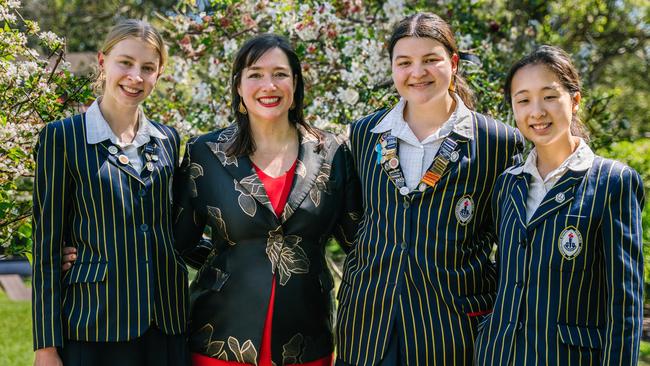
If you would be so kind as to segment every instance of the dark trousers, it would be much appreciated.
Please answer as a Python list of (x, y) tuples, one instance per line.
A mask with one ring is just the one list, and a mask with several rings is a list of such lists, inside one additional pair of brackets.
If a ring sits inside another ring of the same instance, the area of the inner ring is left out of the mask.
[(104, 342), (66, 341), (64, 347), (58, 350), (64, 366), (186, 366), (190, 365), (187, 343), (184, 335), (166, 335), (156, 327), (152, 326), (140, 337), (126, 342)]

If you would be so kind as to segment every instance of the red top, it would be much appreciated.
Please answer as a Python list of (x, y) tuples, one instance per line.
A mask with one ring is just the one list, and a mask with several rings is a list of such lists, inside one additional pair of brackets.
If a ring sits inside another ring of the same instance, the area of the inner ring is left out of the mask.
[[(290, 169), (282, 175), (278, 177), (271, 177), (266, 174), (254, 164), (253, 165), (259, 178), (263, 184), (268, 197), (274, 210), (275, 214), (279, 217), (282, 213), (290, 192), (295, 172), (296, 162), (294, 162)], [(272, 323), (275, 292), (275, 274), (273, 278), (270, 298), (263, 331), (262, 342), (259, 354), (258, 366), (272, 366), (271, 355), (271, 345)], [(249, 366), (235, 361), (225, 361), (212, 358), (200, 354), (192, 353), (192, 366)], [(295, 364), (295, 366), (330, 366), (332, 363), (332, 354), (319, 360), (301, 364)]]

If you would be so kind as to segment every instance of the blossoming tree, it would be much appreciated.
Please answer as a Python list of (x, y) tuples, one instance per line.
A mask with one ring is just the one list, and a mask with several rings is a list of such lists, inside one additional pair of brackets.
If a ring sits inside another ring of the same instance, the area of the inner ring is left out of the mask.
[[(90, 95), (86, 80), (74, 78), (68, 70), (68, 66), (64, 60), (64, 43), (62, 39), (51, 32), (40, 30), (36, 22), (22, 19), (19, 10), (20, 2), (16, 0), (0, 0), (0, 22), (4, 23), (4, 28), (0, 29), (0, 142), (0, 226), (0, 242), (12, 252), (22, 253), (31, 250), (31, 227), (29, 223), (31, 212), (30, 190), (33, 173), (33, 162), (31, 155), (36, 133), (46, 122), (60, 118), (75, 110), (78, 103), (87, 99)], [(34, 48), (30, 46), (30, 42), (39, 45), (43, 53), (39, 54)]]

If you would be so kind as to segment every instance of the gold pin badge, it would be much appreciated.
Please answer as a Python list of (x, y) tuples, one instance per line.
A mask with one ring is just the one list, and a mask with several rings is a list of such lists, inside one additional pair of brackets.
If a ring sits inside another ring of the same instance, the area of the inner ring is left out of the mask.
[(129, 163), (129, 159), (125, 154), (124, 156), (123, 154), (118, 156), (118, 160), (120, 163), (125, 165)]
[(152, 171), (154, 170), (154, 166), (152, 162), (147, 162), (145, 165), (147, 170), (151, 172)]

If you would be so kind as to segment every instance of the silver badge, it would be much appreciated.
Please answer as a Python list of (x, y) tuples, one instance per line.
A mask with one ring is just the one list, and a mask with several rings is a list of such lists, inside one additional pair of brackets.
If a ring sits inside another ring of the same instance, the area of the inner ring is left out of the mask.
[(450, 160), (451, 162), (455, 162), (458, 161), (459, 157), (459, 155), (458, 151), (453, 151), (450, 156)]
[(152, 171), (154, 170), (154, 166), (152, 162), (147, 162), (145, 165), (147, 170), (151, 172)]
[(118, 150), (118, 148), (116, 146), (112, 145), (108, 147), (108, 150), (111, 155), (113, 155), (117, 154)]
[(558, 244), (560, 252), (565, 259), (570, 260), (575, 258), (580, 252), (583, 244), (582, 237), (579, 231), (573, 226), (569, 226), (562, 231), (559, 237)]
[(403, 195), (407, 195), (409, 192), (409, 188), (405, 186), (399, 189), (399, 193)]
[(420, 192), (424, 192), (426, 190), (427, 186), (425, 183), (421, 183), (418, 185), (418, 189)]
[(475, 206), (471, 196), (467, 195), (459, 199), (455, 207), (455, 214), (458, 222), (463, 225), (467, 224), (472, 218), (475, 208)]
[(557, 193), (555, 197), (555, 201), (558, 203), (561, 203), (565, 201), (565, 197), (564, 193), (560, 192), (561, 193)]

